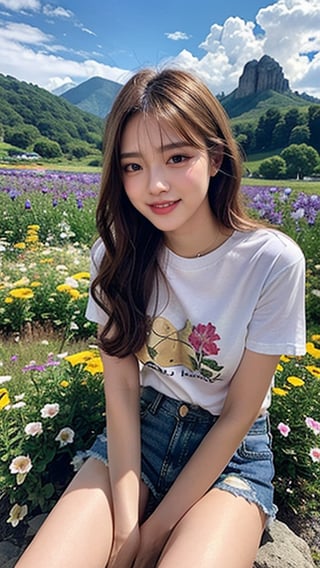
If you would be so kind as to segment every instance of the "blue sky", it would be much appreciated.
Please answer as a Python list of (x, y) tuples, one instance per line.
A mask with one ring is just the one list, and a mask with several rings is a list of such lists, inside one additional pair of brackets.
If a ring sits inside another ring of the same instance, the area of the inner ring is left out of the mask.
[(205, 81), (214, 93), (231, 92), (237, 85), (245, 63), (253, 59), (259, 59), (265, 54), (272, 56), (280, 63), (292, 89), (311, 94), (320, 98), (320, 0), (247, 0), (243, 2), (228, 0), (217, 2), (213, 0), (164, 0), (153, 2), (149, 0), (72, 0), (0, 0), (0, 72), (51, 90), (69, 82), (79, 83), (93, 76), (100, 76), (123, 83), (131, 73), (142, 67), (172, 65), (193, 71)]

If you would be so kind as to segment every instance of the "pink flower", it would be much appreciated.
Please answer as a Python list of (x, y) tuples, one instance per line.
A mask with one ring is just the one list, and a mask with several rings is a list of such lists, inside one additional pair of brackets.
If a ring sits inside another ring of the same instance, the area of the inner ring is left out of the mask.
[(73, 443), (75, 433), (71, 428), (67, 427), (63, 428), (63, 430), (62, 428), (56, 437), (55, 440), (60, 442), (60, 447), (63, 447), (69, 444)]
[(54, 403), (52, 404), (45, 404), (43, 408), (42, 408), (40, 412), (42, 418), (52, 418), (56, 416), (59, 412), (60, 408), (58, 403)]
[(201, 352), (206, 355), (217, 355), (220, 349), (216, 344), (215, 341), (219, 340), (220, 336), (216, 332), (216, 327), (209, 322), (207, 325), (199, 323), (198, 325), (193, 327), (193, 332), (189, 335), (188, 340), (197, 353)]
[(42, 433), (43, 431), (41, 422), (29, 422), (25, 427), (25, 433), (29, 436), (35, 436)]
[(31, 469), (32, 467), (32, 463), (29, 456), (20, 455), (13, 459), (9, 467), (10, 473), (15, 474), (24, 474), (28, 473)]
[(309, 453), (310, 456), (313, 462), (317, 462), (320, 463), (320, 448), (312, 448)]
[(19, 504), (15, 504), (11, 509), (9, 513), (9, 517), (6, 522), (11, 524), (13, 526), (11, 527), (16, 527), (19, 523), (25, 517), (28, 512), (28, 508), (27, 505), (20, 506)]
[(280, 422), (277, 427), (277, 428), (281, 434), (282, 435), (285, 437), (287, 437), (291, 430), (289, 426), (281, 422)]
[(316, 435), (320, 434), (320, 422), (317, 421), (310, 417), (305, 418), (305, 422), (308, 428), (312, 429), (314, 434)]

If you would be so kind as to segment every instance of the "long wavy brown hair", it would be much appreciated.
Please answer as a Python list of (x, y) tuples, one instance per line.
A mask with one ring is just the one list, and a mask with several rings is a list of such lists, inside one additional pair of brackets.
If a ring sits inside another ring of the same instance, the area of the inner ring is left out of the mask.
[(248, 230), (255, 228), (256, 224), (248, 218), (241, 203), (240, 186), (242, 171), (242, 162), (237, 145), (232, 134), (228, 118), (219, 102), (198, 78), (182, 70), (166, 69), (159, 72), (147, 69), (136, 73), (120, 91), (107, 118), (104, 141), (104, 161), (100, 193), (96, 213), (97, 229), (105, 247), (105, 254), (98, 268), (98, 274), (91, 286), (91, 292), (94, 299), (106, 313), (107, 322), (100, 336), (100, 347), (108, 354), (120, 357), (139, 351), (145, 342), (149, 324), (146, 312), (152, 291), (157, 290), (160, 271), (158, 260), (163, 243), (163, 233), (157, 229), (132, 206), (124, 190), (120, 164), (120, 151), (123, 132), (130, 118), (137, 113), (155, 118), (160, 125), (176, 131), (182, 139), (193, 146), (207, 149), (209, 156), (214, 156), (216, 152), (223, 153), (222, 162), (218, 173), (210, 180), (208, 192), (211, 209), (218, 222), (227, 229)]

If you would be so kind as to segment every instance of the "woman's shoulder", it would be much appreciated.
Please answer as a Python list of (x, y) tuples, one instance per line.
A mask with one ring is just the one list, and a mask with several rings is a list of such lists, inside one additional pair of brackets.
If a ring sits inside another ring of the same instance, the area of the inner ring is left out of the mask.
[(298, 244), (288, 235), (277, 229), (266, 227), (260, 227), (246, 234), (242, 233), (243, 242), (246, 242), (263, 255), (273, 259), (280, 257), (288, 263), (293, 263), (305, 260), (302, 251)]
[(91, 248), (90, 255), (91, 255), (91, 259), (94, 263), (95, 265), (99, 265), (101, 262), (105, 253), (105, 246), (101, 237), (99, 237), (94, 243)]

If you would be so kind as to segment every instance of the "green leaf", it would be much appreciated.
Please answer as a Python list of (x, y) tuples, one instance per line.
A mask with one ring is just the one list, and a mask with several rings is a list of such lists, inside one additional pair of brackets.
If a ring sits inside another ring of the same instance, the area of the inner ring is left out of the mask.
[(148, 353), (152, 360), (153, 358), (153, 361), (156, 357), (158, 353), (156, 349), (148, 345), (147, 348)]
[(222, 370), (224, 368), (223, 366), (219, 366), (215, 360), (212, 360), (207, 358), (203, 358), (202, 362), (207, 366), (212, 369), (218, 372)]

